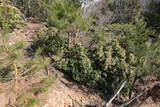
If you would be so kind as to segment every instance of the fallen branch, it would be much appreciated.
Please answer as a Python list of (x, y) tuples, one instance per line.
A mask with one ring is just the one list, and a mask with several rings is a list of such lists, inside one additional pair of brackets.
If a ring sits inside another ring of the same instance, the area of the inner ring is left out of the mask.
[(109, 107), (109, 106), (111, 103), (116, 97), (120, 92), (122, 90), (126, 83), (126, 80), (121, 86), (117, 92), (110, 100), (104, 107)]
[(123, 104), (119, 107), (124, 107), (128, 105), (136, 99), (140, 97), (146, 93), (148, 90), (149, 92), (149, 88), (146, 88), (146, 89), (135, 97), (130, 100), (124, 104)]

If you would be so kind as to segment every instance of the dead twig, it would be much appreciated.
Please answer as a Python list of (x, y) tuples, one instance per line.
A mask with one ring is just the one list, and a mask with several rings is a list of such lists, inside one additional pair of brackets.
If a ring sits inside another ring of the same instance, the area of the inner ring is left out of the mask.
[(149, 91), (149, 88), (146, 88), (146, 89), (135, 97), (130, 100), (127, 102), (121, 105), (120, 107), (124, 107), (128, 105), (136, 99), (140, 97), (145, 94), (145, 93)]
[(109, 102), (103, 107), (109, 107), (109, 106), (111, 103), (116, 97), (120, 92), (122, 90), (126, 83), (126, 80), (121, 86), (114, 96), (109, 100)]

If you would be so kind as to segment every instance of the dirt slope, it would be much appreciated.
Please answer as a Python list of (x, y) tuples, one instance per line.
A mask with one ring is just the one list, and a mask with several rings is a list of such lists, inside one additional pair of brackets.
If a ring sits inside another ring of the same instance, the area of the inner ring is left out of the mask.
[(95, 106), (97, 104), (101, 105), (101, 106), (105, 104), (105, 101), (100, 98), (99, 93), (93, 90), (85, 88), (85, 87), (78, 85), (72, 82), (70, 82), (63, 78), (61, 78), (52, 86), (54, 87), (51, 87), (46, 96), (44, 105), (42, 106), (45, 107), (85, 107), (86, 105), (90, 105)]

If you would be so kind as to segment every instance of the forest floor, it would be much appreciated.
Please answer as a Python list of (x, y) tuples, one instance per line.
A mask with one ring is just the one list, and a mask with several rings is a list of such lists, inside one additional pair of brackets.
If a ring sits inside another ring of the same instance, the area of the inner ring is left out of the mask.
[[(57, 80), (55, 82), (49, 89), (46, 93), (38, 95), (37, 97), (41, 99), (41, 103), (38, 107), (97, 107), (95, 106), (96, 104), (100, 105), (98, 107), (102, 107), (103, 104), (104, 106), (107, 102), (98, 91), (91, 89), (87, 88), (82, 85), (77, 84), (65, 78), (64, 74), (56, 70), (52, 70), (59, 75)], [(140, 98), (130, 105), (130, 107), (160, 107), (160, 81), (155, 78), (151, 77), (142, 78), (144, 79), (136, 82), (134, 91), (133, 96), (143, 91), (147, 88), (148, 88), (152, 89), (145, 96)], [(46, 28), (44, 24), (38, 24), (28, 23), (28, 24), (21, 26), (17, 26), (17, 28), (9, 35), (13, 36), (9, 40), (9, 44), (13, 44), (18, 41), (26, 41), (29, 45), (33, 41), (36, 36), (37, 33), (41, 33), (42, 30)], [(10, 103), (10, 99), (12, 95), (15, 96), (8, 91), (9, 87), (11, 88), (13, 85), (13, 81), (9, 81), (11, 82), (4, 83), (0, 83), (0, 107), (5, 107), (6, 104)], [(34, 79), (30, 79), (32, 80), (28, 82), (27, 81), (23, 81), (17, 86), (21, 89), (26, 89), (26, 90), (32, 87), (38, 79)], [(114, 107), (119, 107), (119, 105), (113, 104), (111, 105)], [(42, 75), (39, 77), (42, 77), (47, 74), (44, 73), (39, 74)], [(143, 103), (139, 106), (138, 103)], [(158, 86), (155, 88), (153, 87)], [(93, 106), (88, 106), (91, 105)]]

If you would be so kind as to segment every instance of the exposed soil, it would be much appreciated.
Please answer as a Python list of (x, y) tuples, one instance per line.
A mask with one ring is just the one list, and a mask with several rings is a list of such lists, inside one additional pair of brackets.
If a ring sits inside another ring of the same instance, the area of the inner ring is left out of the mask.
[[(160, 107), (160, 80), (157, 79), (157, 78), (150, 76), (148, 76), (137, 80), (135, 84), (134, 89), (132, 94), (132, 98), (136, 97), (137, 96), (142, 93), (145, 92), (140, 98), (139, 96), (137, 99), (136, 99), (126, 107)], [(146, 92), (145, 91), (145, 90), (149, 90), (147, 91)]]
[[(48, 91), (45, 93), (36, 95), (36, 97), (40, 99), (41, 101), (40, 105), (36, 106), (37, 107), (84, 107), (88, 105), (90, 105), (95, 106), (96, 104), (100, 106), (100, 107), (106, 103), (100, 96), (100, 95), (101, 94), (96, 91), (77, 84), (67, 80), (61, 76), (59, 76), (59, 79), (55, 81)], [(39, 78), (32, 78), (28, 81), (22, 80), (17, 84), (16, 89), (17, 90), (16, 93), (12, 90), (12, 88), (15, 89), (14, 82), (12, 81), (9, 82), (4, 84), (0, 83), (1, 85), (0, 90), (1, 88), (0, 97), (1, 98), (3, 98), (0, 101), (0, 107), (6, 107), (6, 105), (10, 104), (14, 104), (18, 96), (19, 95), (26, 91), (30, 90), (34, 84), (35, 84), (44, 76), (40, 76), (38, 75)], [(61, 74), (58, 72), (57, 70), (58, 74)], [(5, 89), (3, 88), (6, 87)]]
[(79, 85), (75, 83), (69, 81), (62, 77), (51, 87), (46, 96), (45, 101), (45, 105), (44, 103), (43, 107), (84, 107), (88, 105), (93, 105), (91, 106), (99, 105), (100, 107), (106, 103), (100, 96), (100, 92), (99, 94), (96, 90), (89, 89), (81, 85)]
[(150, 76), (148, 76), (146, 77), (141, 80), (137, 81), (137, 83), (135, 85), (135, 94), (139, 93), (143, 91), (148, 88), (149, 90), (147, 93), (138, 99), (140, 101), (136, 101), (138, 102), (137, 106), (138, 105), (141, 107), (160, 107), (160, 80), (157, 79), (157, 78)]

